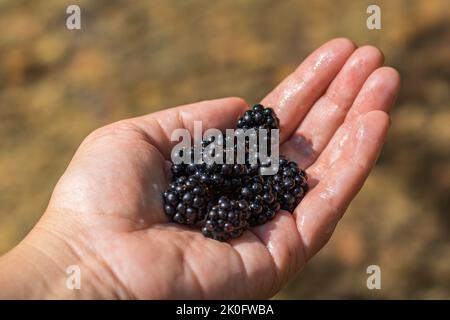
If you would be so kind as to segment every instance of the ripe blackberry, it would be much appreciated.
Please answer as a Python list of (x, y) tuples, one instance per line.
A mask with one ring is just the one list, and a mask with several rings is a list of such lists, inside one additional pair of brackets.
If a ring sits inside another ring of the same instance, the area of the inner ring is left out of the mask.
[(248, 229), (249, 225), (247, 220), (249, 215), (248, 206), (249, 208), (247, 201), (243, 200), (231, 200), (227, 197), (224, 196), (219, 198), (217, 205), (213, 206), (206, 216), (205, 222), (201, 230), (204, 236), (218, 240), (225, 241), (231, 238), (238, 238), (244, 231)]
[[(279, 129), (279, 120), (274, 112), (272, 108), (266, 108), (260, 104), (253, 106), (251, 110), (247, 110), (241, 118), (239, 118), (236, 129), (241, 129), (246, 130), (255, 128), (256, 132), (249, 135), (249, 140), (252, 141), (252, 136), (255, 135), (257, 139), (257, 144), (250, 145), (247, 147), (260, 152), (262, 144), (266, 146), (267, 154), (269, 157), (271, 154), (271, 144), (272, 134), (271, 130), (275, 129)], [(258, 153), (254, 154), (247, 152), (246, 157), (246, 167), (251, 175), (258, 174), (260, 167), (266, 165), (261, 160)], [(263, 129), (267, 130), (267, 135), (263, 136), (259, 136), (259, 129)], [(255, 165), (251, 165), (251, 163), (256, 163)]]
[(192, 176), (188, 178), (181, 176), (169, 185), (169, 189), (163, 193), (164, 205), (164, 210), (167, 215), (171, 217), (173, 221), (182, 224), (194, 224), (203, 219), (209, 207), (206, 199), (209, 192), (208, 188), (199, 182), (198, 179)]
[(251, 226), (263, 224), (274, 217), (275, 213), (279, 210), (280, 206), (277, 199), (278, 195), (272, 188), (268, 179), (259, 175), (248, 177), (244, 182), (239, 194), (239, 199), (244, 199), (249, 202), (249, 207), (250, 213), (248, 222)]
[(279, 169), (277, 174), (272, 176), (268, 176), (269, 182), (273, 190), (279, 194), (278, 200), (282, 209), (292, 212), (302, 199), (308, 190), (307, 181), (307, 176), (304, 170), (299, 169), (296, 163), (292, 161), (288, 161), (285, 157), (280, 157), (279, 164)]
[(259, 129), (279, 129), (279, 120), (276, 115), (272, 108), (266, 108), (260, 104), (256, 104), (251, 110), (247, 110), (242, 117), (238, 119), (237, 126), (238, 129), (252, 129), (250, 128)]
[[(240, 236), (248, 227), (262, 224), (273, 218), (278, 211), (282, 209), (292, 212), (308, 190), (306, 173), (298, 168), (297, 164), (281, 156), (279, 160), (279, 171), (274, 175), (260, 175), (259, 169), (272, 163), (264, 163), (257, 158), (256, 164), (250, 164), (250, 147), (255, 147), (259, 149), (260, 145), (254, 145), (245, 147), (246, 157), (246, 164), (193, 164), (193, 147), (189, 151), (192, 163), (172, 165), (172, 180), (167, 191), (163, 195), (165, 212), (176, 223), (195, 225), (201, 228), (202, 233), (207, 237), (223, 241)], [(256, 129), (256, 135), (260, 129), (268, 129), (269, 136), (268, 140), (261, 142), (269, 144), (270, 138), (270, 129), (279, 129), (279, 121), (272, 109), (265, 108), (261, 105), (256, 105), (238, 120), (237, 129)], [(226, 159), (226, 139), (217, 140), (213, 137), (202, 142), (202, 151), (204, 156), (212, 143), (224, 146), (222, 159)], [(232, 151), (236, 160), (237, 144), (233, 142)]]

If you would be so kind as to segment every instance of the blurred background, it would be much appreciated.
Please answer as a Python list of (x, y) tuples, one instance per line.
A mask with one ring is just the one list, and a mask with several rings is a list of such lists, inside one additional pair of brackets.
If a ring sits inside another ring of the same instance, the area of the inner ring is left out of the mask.
[[(53, 188), (83, 138), (93, 129), (119, 119), (140, 115), (180, 104), (225, 96), (241, 96), (250, 103), (256, 103), (313, 50), (327, 40), (340, 36), (350, 37), (357, 45), (373, 44), (384, 50), (387, 64), (397, 67), (403, 78), (402, 90), (395, 110), (388, 142), (373, 173), (339, 225), (330, 243), (276, 298), (302, 299), (313, 298), (450, 298), (450, 98), (450, 2), (446, 0), (336, 1), (193, 1), (117, 1), (107, 0), (85, 1), (52, 0), (40, 1), (0, 0), (0, 255), (16, 245), (37, 221), (45, 209)], [(66, 28), (66, 9), (71, 3), (81, 6), (82, 30), (72, 32)], [(380, 265), (382, 275), (382, 290), (368, 290), (366, 268), (372, 264)], [(367, 30), (367, 8), (372, 3), (381, 7), (382, 30)]]

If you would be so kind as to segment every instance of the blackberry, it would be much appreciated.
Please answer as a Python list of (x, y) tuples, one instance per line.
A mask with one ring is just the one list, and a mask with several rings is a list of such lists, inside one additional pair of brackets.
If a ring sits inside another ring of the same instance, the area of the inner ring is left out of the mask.
[(231, 200), (224, 196), (223, 196), (218, 199), (218, 204), (212, 207), (206, 217), (204, 225), (201, 230), (204, 236), (218, 240), (225, 241), (231, 238), (237, 238), (249, 227), (248, 220), (249, 212), (248, 210), (249, 206), (246, 200)]
[[(272, 108), (266, 108), (260, 104), (257, 104), (250, 109), (246, 111), (242, 117), (238, 119), (236, 129), (244, 129), (242, 130), (254, 129), (256, 130), (255, 134), (257, 135), (258, 139), (258, 145), (252, 146), (254, 148), (258, 148), (258, 152), (262, 143), (266, 146), (268, 153), (269, 157), (271, 153), (271, 142), (272, 134), (271, 130), (275, 129), (279, 129), (279, 120), (276, 115)], [(262, 163), (258, 157), (258, 154), (253, 154), (253, 159), (250, 159), (250, 154), (247, 154), (246, 158), (247, 168), (252, 174), (258, 174), (259, 168), (267, 164)], [(260, 129), (264, 129), (267, 130), (267, 135), (263, 137), (264, 141), (260, 141), (259, 132)], [(257, 165), (250, 166), (251, 160), (256, 160)]]
[[(260, 145), (246, 146), (246, 164), (193, 164), (193, 147), (189, 151), (192, 164), (172, 164), (172, 180), (167, 191), (163, 193), (164, 207), (165, 213), (176, 223), (192, 225), (199, 227), (205, 236), (222, 241), (238, 237), (251, 226), (263, 224), (274, 217), (277, 212), (282, 209), (292, 212), (308, 190), (306, 173), (298, 168), (297, 164), (281, 156), (279, 160), (279, 171), (274, 175), (260, 175), (259, 168), (269, 166), (270, 162), (264, 163), (257, 158), (256, 164), (250, 164), (250, 158), (249, 147), (260, 147)], [(273, 110), (258, 104), (238, 119), (237, 129), (256, 129), (256, 135), (260, 129), (279, 129), (279, 121)], [(201, 142), (203, 155), (206, 153), (206, 148), (212, 144), (220, 144), (227, 147), (224, 139), (216, 141), (214, 137)], [(236, 143), (233, 143), (233, 151), (236, 160)], [(261, 143), (270, 143), (270, 130), (268, 140)], [(226, 155), (226, 147), (223, 152), (224, 160)]]
[(172, 218), (173, 221), (182, 224), (194, 224), (204, 219), (204, 217), (209, 207), (206, 198), (209, 191), (207, 187), (200, 183), (198, 179), (192, 176), (188, 178), (181, 176), (171, 183), (168, 190), (163, 194), (164, 202), (165, 202), (164, 209), (165, 213)]
[(246, 179), (243, 186), (240, 191), (239, 198), (244, 199), (249, 202), (249, 207), (250, 213), (248, 222), (251, 226), (260, 225), (273, 218), (275, 214), (279, 209), (280, 205), (278, 202), (278, 194), (273, 190), (269, 180), (258, 175)]
[(285, 157), (280, 157), (279, 164), (279, 169), (277, 174), (272, 176), (268, 176), (269, 182), (273, 189), (281, 195), (278, 198), (281, 209), (292, 212), (302, 199), (308, 190), (307, 181), (307, 176), (304, 170), (299, 169), (296, 163), (292, 161), (288, 161)]
[(279, 129), (279, 120), (276, 115), (272, 108), (266, 108), (260, 104), (256, 104), (251, 110), (247, 110), (242, 117), (238, 119), (237, 126), (238, 129), (252, 129), (250, 128), (259, 129)]

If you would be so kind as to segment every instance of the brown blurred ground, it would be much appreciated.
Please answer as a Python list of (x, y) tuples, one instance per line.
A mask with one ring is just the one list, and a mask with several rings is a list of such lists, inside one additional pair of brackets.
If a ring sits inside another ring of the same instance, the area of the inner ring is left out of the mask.
[[(225, 96), (241, 96), (251, 103), (256, 102), (299, 63), (314, 48), (333, 37), (346, 35), (359, 45), (374, 44), (385, 52), (387, 64), (395, 66), (402, 73), (403, 87), (394, 115), (389, 140), (376, 169), (340, 224), (330, 243), (278, 297), (285, 298), (450, 298), (450, 108), (449, 104), (450, 66), (450, 5), (448, 1), (191, 1), (36, 1), (0, 0), (0, 254), (14, 246), (33, 226), (45, 208), (53, 187), (82, 139), (94, 128), (113, 121), (184, 103)], [(68, 31), (65, 27), (65, 8), (71, 4), (80, 4), (82, 11), (82, 31)], [(382, 8), (382, 31), (369, 31), (365, 25), (367, 6), (374, 2)], [(382, 272), (382, 291), (370, 291), (365, 287), (366, 267), (371, 264), (380, 265)]]

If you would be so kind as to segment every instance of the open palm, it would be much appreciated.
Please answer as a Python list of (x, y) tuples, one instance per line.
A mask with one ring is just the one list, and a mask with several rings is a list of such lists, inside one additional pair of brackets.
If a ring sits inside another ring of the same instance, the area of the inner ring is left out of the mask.
[(350, 202), (359, 190), (374, 164), (384, 142), (389, 122), (389, 110), (395, 99), (399, 86), (399, 76), (393, 68), (381, 67), (384, 58), (376, 48), (367, 46), (357, 49), (347, 39), (334, 39), (316, 50), (290, 75), (262, 100), (262, 105), (273, 107), (281, 121), (281, 151), (307, 171), (311, 188), (293, 214), (283, 211), (279, 212), (272, 221), (245, 232), (242, 237), (224, 243), (203, 237), (199, 231), (171, 223), (163, 211), (161, 193), (166, 189), (170, 179), (168, 168), (172, 143), (169, 135), (177, 128), (193, 129), (193, 120), (203, 121), (203, 128), (234, 128), (236, 120), (248, 107), (240, 98), (227, 98), (201, 102), (170, 109), (140, 117), (121, 121), (96, 130), (83, 142), (54, 191), (47, 211), (39, 225), (45, 230), (51, 229), (65, 240), (88, 268), (95, 279), (90, 283), (101, 285), (109, 283), (116, 296), (126, 298), (265, 298), (273, 295), (325, 244)]

